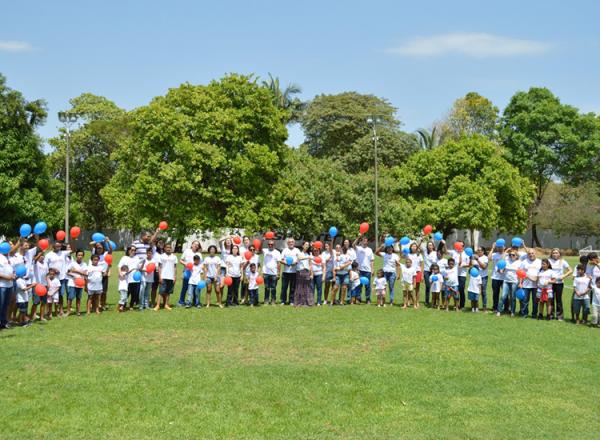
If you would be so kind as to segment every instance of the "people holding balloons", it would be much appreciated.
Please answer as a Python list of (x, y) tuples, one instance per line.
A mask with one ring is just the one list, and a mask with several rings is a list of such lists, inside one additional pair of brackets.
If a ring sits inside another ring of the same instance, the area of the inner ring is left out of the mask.
[(72, 303), (74, 299), (77, 303), (75, 308), (77, 316), (81, 316), (81, 301), (83, 289), (86, 283), (85, 279), (87, 276), (87, 265), (83, 260), (86, 252), (82, 249), (78, 249), (75, 254), (75, 260), (70, 262), (67, 268), (68, 283), (68, 287), (67, 310), (66, 315), (68, 316), (72, 308)]
[(297, 271), (296, 266), (301, 251), (295, 247), (295, 238), (289, 237), (286, 242), (286, 246), (281, 253), (283, 268), (280, 298), (280, 304), (283, 305), (288, 304), (293, 305), (296, 286)]
[[(172, 245), (168, 242), (164, 247), (164, 253), (160, 255), (159, 266), (159, 280), (160, 288), (159, 293), (163, 303), (164, 310), (171, 310), (169, 303), (170, 295), (173, 293), (174, 285), (176, 281), (176, 274), (177, 258), (173, 252)], [(153, 310), (158, 311), (160, 310), (160, 302), (158, 299)]]
[(156, 254), (152, 248), (148, 248), (146, 251), (146, 255), (142, 265), (142, 280), (140, 288), (140, 310), (142, 310), (150, 308), (151, 295), (155, 281), (155, 276), (159, 263), (159, 254)]
[(487, 312), (487, 297), (488, 275), (488, 271), (489, 259), (486, 253), (486, 249), (480, 245), (476, 250), (472, 258), (472, 263), (473, 267), (477, 268), (479, 272), (481, 279), (481, 295), (483, 312)]
[(392, 237), (385, 237), (384, 242), (376, 252), (377, 255), (383, 258), (383, 270), (386, 281), (388, 285), (389, 293), (389, 303), (392, 307), (394, 303), (394, 287), (396, 279), (399, 278), (400, 260), (397, 254), (395, 254), (393, 246), (394, 240)]
[(231, 254), (227, 256), (226, 263), (226, 273), (223, 282), (227, 287), (227, 306), (230, 307), (239, 305), (239, 291), (243, 267), (243, 259), (239, 252), (239, 246), (235, 243), (231, 248)]
[(264, 300), (264, 304), (275, 305), (277, 300), (276, 296), (277, 280), (279, 279), (281, 271), (281, 253), (275, 247), (275, 241), (271, 238), (267, 240), (267, 248), (261, 250), (263, 257), (263, 266), (262, 264), (265, 289)]
[(546, 318), (548, 320), (552, 319), (553, 308), (552, 304), (554, 295), (553, 294), (553, 285), (556, 281), (556, 273), (552, 268), (549, 259), (543, 259), (541, 262), (541, 269), (539, 272), (537, 279), (537, 298), (539, 303), (538, 312), (538, 319), (543, 319), (544, 306), (546, 306), (547, 315)]
[[(181, 257), (179, 261), (183, 268), (185, 268), (189, 265), (193, 265), (195, 256), (199, 256), (202, 261), (201, 246), (199, 240), (194, 240), (191, 244), (190, 248), (184, 250)], [(182, 284), (179, 297), (178, 306), (186, 306), (186, 302), (185, 298), (188, 293), (189, 276), (184, 276), (182, 280)]]
[(193, 306), (197, 308), (201, 308), (201, 294), (203, 279), (203, 267), (201, 255), (197, 254), (192, 257), (193, 262), (187, 264), (186, 269), (192, 273), (190, 273), (187, 292), (185, 298), (185, 307), (189, 308)]
[(206, 306), (210, 309), (211, 301), (211, 295), (213, 287), (214, 287), (217, 300), (217, 305), (221, 308), (223, 308), (222, 300), (221, 279), (221, 275), (220, 270), (222, 262), (220, 257), (217, 253), (217, 247), (211, 244), (208, 248), (208, 256), (203, 260), (206, 286), (207, 290), (206, 294), (207, 298)]
[(505, 261), (504, 269), (500, 269), (500, 272), (504, 274), (504, 279), (503, 283), (502, 296), (498, 304), (498, 309), (495, 315), (500, 316), (503, 312), (506, 298), (509, 300), (509, 304), (511, 316), (515, 316), (516, 302), (516, 292), (519, 286), (519, 278), (525, 278), (521, 275), (525, 273), (521, 268), (521, 260), (520, 260), (516, 250), (511, 247), (508, 253), (508, 257)]
[[(369, 241), (368, 236), (364, 235), (356, 239), (354, 243), (356, 250), (356, 260), (358, 264), (359, 276), (364, 277), (368, 279), (368, 283), (364, 284), (365, 294), (365, 300), (367, 304), (371, 304), (371, 279), (374, 269), (374, 255), (373, 251), (369, 246)], [(359, 291), (358, 301), (360, 302), (362, 295), (362, 288), (360, 283), (358, 287)], [(361, 226), (361, 231), (365, 230), (368, 231), (368, 224), (364, 222)]]
[(498, 306), (500, 298), (500, 294), (502, 290), (505, 276), (504, 270), (506, 266), (505, 255), (505, 240), (500, 238), (496, 240), (494, 244), (491, 248), (488, 257), (488, 261), (491, 261), (492, 267), (491, 283), (492, 291), (492, 297), (493, 303), (492, 310), (495, 314), (498, 310)]
[(521, 287), (524, 291), (524, 299), (521, 303), (521, 316), (527, 317), (529, 312), (529, 304), (531, 304), (532, 310), (532, 317), (537, 317), (537, 312), (538, 306), (536, 298), (537, 290), (537, 280), (539, 272), (541, 268), (541, 260), (537, 258), (536, 253), (534, 249), (528, 249), (526, 257), (521, 262), (520, 268), (525, 271), (526, 276), (521, 283)]

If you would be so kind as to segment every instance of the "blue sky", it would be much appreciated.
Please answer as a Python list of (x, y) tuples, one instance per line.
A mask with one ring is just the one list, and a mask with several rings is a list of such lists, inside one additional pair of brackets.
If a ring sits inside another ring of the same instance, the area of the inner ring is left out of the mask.
[[(561, 100), (585, 111), (600, 112), (600, 60), (599, 1), (430, 1), (426, 2), (378, 1), (247, 1), (209, 2), (175, 0), (158, 2), (112, 1), (34, 1), (3, 4), (0, 17), (0, 70), (8, 79), (8, 85), (23, 92), (28, 99), (45, 98), (51, 115), (39, 134), (49, 138), (57, 133), (56, 111), (68, 108), (68, 99), (87, 91), (105, 96), (127, 109), (137, 107), (185, 81), (204, 84), (229, 72), (252, 73), (265, 78), (269, 71), (284, 83), (295, 82), (303, 88), (302, 99), (350, 90), (386, 97), (396, 108), (406, 131), (430, 126), (447, 112), (455, 99), (470, 91), (478, 91), (502, 109), (515, 91), (535, 86), (549, 87)], [(303, 138), (299, 127), (291, 127), (289, 143), (297, 146)]]

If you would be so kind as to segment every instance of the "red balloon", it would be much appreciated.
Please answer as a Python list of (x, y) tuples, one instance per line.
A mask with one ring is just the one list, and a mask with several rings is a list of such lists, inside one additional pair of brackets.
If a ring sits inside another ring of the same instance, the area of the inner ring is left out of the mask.
[(113, 260), (113, 256), (110, 254), (106, 254), (104, 257), (104, 262), (109, 265), (112, 265)]
[(430, 234), (433, 230), (433, 227), (431, 225), (427, 225), (423, 227), (423, 234), (426, 235)]
[(233, 284), (233, 280), (232, 277), (228, 276), (227, 275), (224, 279), (224, 284), (228, 286), (231, 286)]
[(241, 244), (242, 241), (240, 237), (238, 236), (234, 236), (233, 239), (233, 243), (237, 245)]
[(254, 239), (253, 241), (253, 245), (256, 250), (260, 250), (262, 247), (262, 241), (259, 239)]
[(58, 241), (62, 241), (66, 238), (66, 234), (65, 231), (61, 230), (58, 230), (56, 234), (56, 238)]
[(274, 238), (275, 235), (274, 232), (270, 231), (267, 231), (264, 235), (266, 239), (270, 240)]
[(74, 239), (78, 238), (81, 232), (80, 228), (77, 226), (73, 226), (70, 230), (70, 235), (72, 239)]
[(523, 279), (526, 278), (527, 275), (525, 270), (521, 269), (520, 269), (516, 271), (517, 276), (519, 279)]
[(364, 234), (368, 232), (369, 228), (369, 224), (365, 222), (364, 222), (360, 224), (359, 228), (360, 234)]
[(41, 296), (45, 296), (47, 293), (47, 287), (41, 284), (36, 284), (34, 291), (35, 291), (35, 294), (41, 297)]
[(258, 276), (257, 275), (256, 280), (257, 285), (261, 285), (264, 284), (264, 278), (262, 276)]
[(321, 264), (322, 262), (322, 258), (318, 256), (314, 258), (314, 263), (317, 264)]
[(320, 249), (319, 250), (321, 249), (323, 245), (321, 241), (316, 241), (313, 243), (313, 247), (316, 249)]
[(193, 264), (194, 263), (190, 262), (185, 265), (187, 266), (185, 266), (187, 270), (192, 270), (193, 268)]
[(246, 251), (244, 254), (245, 259), (249, 261), (252, 259), (253, 255), (254, 255), (252, 251)]
[(75, 278), (74, 281), (74, 283), (77, 288), (81, 288), (85, 287), (85, 279), (83, 278)]
[(454, 243), (454, 249), (458, 252), (462, 252), (463, 250), (463, 244), (459, 242), (455, 242), (457, 243)]
[(46, 239), (41, 239), (38, 241), (38, 245), (40, 249), (45, 250), (49, 247), (49, 241)]
[(151, 273), (155, 272), (156, 267), (155, 263), (148, 263), (146, 267), (146, 271), (147, 273)]
[(164, 231), (164, 230), (168, 229), (168, 223), (165, 221), (161, 221), (159, 224), (159, 229)]

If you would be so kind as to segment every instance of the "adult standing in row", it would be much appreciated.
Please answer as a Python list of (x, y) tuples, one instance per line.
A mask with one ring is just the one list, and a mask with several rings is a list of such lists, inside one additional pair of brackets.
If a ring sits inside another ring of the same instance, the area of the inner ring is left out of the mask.
[(327, 304), (330, 299), (333, 304), (335, 298), (332, 297), (330, 298), (330, 292), (333, 292), (334, 288), (335, 280), (334, 274), (335, 252), (333, 246), (334, 239), (332, 239), (331, 244), (327, 241), (324, 245), (324, 250), (321, 257), (325, 265), (325, 276), (324, 281), (325, 285), (324, 290), (324, 305), (328, 305)]
[(562, 258), (560, 251), (557, 247), (551, 250), (550, 258), (549, 256), (548, 261), (550, 262), (551, 268), (555, 274), (555, 281), (552, 286), (553, 294), (553, 313), (552, 315), (553, 319), (563, 320), (564, 316), (563, 303), (562, 298), (564, 286), (564, 278), (570, 276), (573, 272), (567, 261)]
[(476, 249), (475, 254), (472, 262), (473, 266), (477, 268), (481, 277), (482, 282), (481, 285), (482, 297), (482, 301), (483, 311), (486, 312), (487, 310), (487, 296), (488, 274), (489, 257), (486, 254), (486, 249), (480, 246)]
[(425, 284), (425, 302), (426, 306), (430, 306), (430, 294), (431, 284), (430, 280), (431, 272), (431, 266), (438, 263), (438, 254), (435, 248), (435, 245), (433, 241), (428, 241), (423, 247), (423, 273)]
[(296, 286), (297, 274), (297, 270), (296, 265), (297, 265), (300, 252), (295, 246), (295, 239), (291, 237), (287, 239), (287, 246), (281, 253), (281, 259), (284, 265), (282, 277), (282, 283), (280, 297), (281, 305), (290, 304), (288, 305), (293, 305)]
[(499, 308), (500, 295), (502, 291), (505, 277), (504, 271), (498, 268), (498, 263), (502, 260), (504, 260), (504, 256), (505, 250), (504, 246), (499, 246), (494, 243), (487, 258), (492, 262), (492, 270), (491, 281), (493, 305), (493, 312), (497, 312)]
[[(183, 267), (184, 272), (187, 265), (194, 262), (194, 256), (199, 255), (202, 264), (202, 258), (200, 242), (198, 240), (194, 240), (191, 244), (190, 248), (184, 250), (180, 259), (179, 262)], [(185, 300), (188, 289), (189, 283), (189, 277), (184, 276), (182, 279), (182, 286), (178, 302), (178, 306), (185, 306)]]
[(314, 306), (314, 297), (312, 285), (313, 274), (312, 267), (312, 262), (313, 258), (310, 252), (310, 243), (306, 240), (303, 244), (302, 249), (298, 257), (296, 281), (296, 287), (293, 300), (295, 307), (306, 306)]
[(521, 316), (527, 317), (529, 312), (528, 305), (532, 303), (532, 317), (537, 319), (538, 312), (537, 289), (537, 283), (538, 275), (541, 269), (541, 260), (537, 257), (534, 249), (527, 249), (527, 253), (526, 258), (522, 260), (520, 268), (525, 271), (526, 275), (521, 284), (521, 286), (525, 293), (525, 298), (521, 304)]
[(274, 240), (270, 239), (267, 242), (267, 249), (262, 249), (263, 257), (263, 272), (265, 288), (264, 304), (276, 304), (276, 296), (277, 280), (279, 279), (281, 272), (281, 253), (276, 249)]
[(458, 288), (460, 297), (460, 308), (463, 309), (465, 304), (465, 289), (468, 270), (471, 264), (470, 258), (467, 254), (464, 249), (464, 241), (458, 240), (454, 245), (458, 244), (457, 248), (461, 250), (452, 249), (449, 253), (451, 257), (455, 260), (455, 263), (458, 268), (458, 278), (459, 284)]
[(414, 267), (416, 271), (415, 280), (415, 300), (414, 306), (419, 307), (420, 287), (423, 277), (423, 272), (424, 260), (421, 254), (420, 248), (419, 244), (414, 242), (410, 244), (409, 249), (408, 257), (412, 263), (412, 267)]
[[(374, 254), (372, 250), (369, 246), (369, 242), (368, 237), (364, 236), (362, 238), (358, 237), (355, 241), (354, 244), (356, 251), (356, 260), (359, 266), (359, 273), (360, 277), (368, 278), (368, 283), (364, 284), (365, 294), (365, 298), (366, 304), (371, 304), (371, 281), (374, 268)], [(362, 296), (362, 287), (361, 289), (361, 298)]]
[[(400, 271), (400, 260), (398, 256), (394, 251), (393, 246), (386, 246), (382, 244), (375, 254), (383, 258), (383, 270), (389, 291), (389, 302), (393, 307), (394, 299), (394, 287), (396, 279), (400, 276), (399, 269)], [(385, 253), (381, 253), (385, 248)]]
[[(227, 306), (235, 306), (239, 305), (239, 291), (243, 267), (243, 260), (239, 252), (239, 248), (236, 244), (231, 247), (231, 254), (227, 256), (226, 265), (226, 276), (229, 276), (233, 280), (227, 291)], [(221, 285), (221, 289), (223, 289), (223, 285)]]

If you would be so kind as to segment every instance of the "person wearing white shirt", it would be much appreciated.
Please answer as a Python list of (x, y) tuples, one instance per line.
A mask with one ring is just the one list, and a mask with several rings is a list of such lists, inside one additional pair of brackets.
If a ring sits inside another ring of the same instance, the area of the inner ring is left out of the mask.
[(491, 262), (492, 266), (492, 270), (491, 281), (493, 305), (492, 311), (497, 313), (499, 299), (502, 291), (504, 279), (504, 272), (499, 270), (497, 266), (499, 262), (505, 260), (505, 247), (496, 246), (494, 242), (491, 248), (488, 257), (488, 262)]
[(400, 264), (402, 276), (403, 298), (403, 304), (402, 308), (406, 309), (411, 302), (414, 308), (418, 308), (419, 306), (415, 296), (414, 296), (417, 272), (418, 272), (418, 267), (413, 264), (412, 259), (407, 257), (404, 263)]
[(600, 277), (598, 277), (595, 283), (592, 287), (592, 311), (591, 324), (600, 327)]
[(522, 281), (521, 286), (525, 293), (525, 298), (522, 302), (521, 316), (528, 317), (528, 307), (530, 301), (532, 305), (532, 317), (537, 317), (538, 311), (538, 305), (536, 300), (537, 290), (537, 276), (541, 268), (541, 260), (537, 257), (534, 249), (528, 249), (526, 257), (521, 263), (520, 268), (526, 272), (526, 276)]
[(244, 275), (247, 279), (248, 283), (249, 301), (250, 307), (258, 306), (259, 300), (258, 298), (259, 294), (259, 286), (257, 280), (259, 274), (257, 266), (255, 262), (251, 262), (249, 265), (247, 274)]
[[(356, 260), (358, 263), (359, 276), (368, 279), (368, 283), (364, 284), (365, 296), (365, 300), (367, 304), (371, 304), (371, 280), (374, 268), (374, 255), (373, 251), (369, 246), (369, 242), (368, 237), (364, 236), (360, 240), (360, 244), (356, 244), (359, 239), (358, 237), (355, 242), (356, 256)], [(361, 301), (362, 297), (362, 287), (360, 287), (358, 300)]]
[(69, 294), (68, 292), (67, 311), (66, 315), (68, 316), (71, 310), (73, 300), (76, 299), (76, 312), (77, 316), (81, 316), (80, 307), (83, 288), (78, 286), (77, 279), (82, 279), (84, 282), (87, 275), (87, 265), (83, 260), (85, 253), (82, 249), (76, 250), (76, 256), (75, 261), (71, 261), (67, 270)]
[[(146, 250), (146, 255), (142, 263), (142, 280), (140, 288), (140, 310), (150, 308), (150, 300), (151, 294), (155, 280), (155, 276), (159, 264), (160, 254), (155, 253), (154, 249), (150, 248)], [(153, 266), (155, 270), (151, 270)]]
[[(324, 270), (325, 268), (324, 281), (325, 285), (324, 290), (324, 300), (323, 304), (326, 305), (330, 299), (330, 291), (333, 292), (335, 283), (334, 274), (335, 251), (333, 248), (333, 238), (331, 242), (324, 243), (324, 249), (321, 255), (322, 260), (325, 265)], [(331, 298), (331, 302), (333, 302), (335, 298)]]
[(88, 316), (92, 310), (97, 314), (100, 314), (100, 297), (102, 294), (102, 283), (103, 277), (107, 270), (107, 265), (104, 263), (100, 263), (100, 257), (97, 253), (91, 256), (91, 264), (87, 268), (87, 289), (88, 293), (87, 310)]
[(420, 248), (417, 243), (414, 242), (410, 244), (409, 249), (408, 257), (412, 262), (412, 266), (415, 267), (416, 274), (415, 281), (415, 289), (414, 293), (416, 305), (417, 309), (419, 305), (420, 293), (420, 288), (423, 276), (423, 272), (424, 260), (421, 254)]
[(549, 261), (552, 269), (555, 273), (555, 281), (552, 287), (553, 289), (553, 319), (564, 320), (564, 314), (562, 297), (564, 288), (564, 284), (563, 280), (572, 274), (573, 272), (567, 261), (562, 258), (559, 249), (555, 248), (551, 250)]
[[(170, 296), (173, 292), (174, 285), (176, 281), (176, 275), (177, 257), (172, 252), (172, 245), (167, 243), (164, 247), (164, 253), (160, 255), (159, 274), (159, 280), (160, 288), (159, 292), (163, 300), (163, 305), (166, 310), (170, 310), (169, 299)], [(160, 301), (157, 300), (154, 310), (159, 312), (160, 308)]]
[(275, 305), (276, 303), (276, 293), (277, 281), (280, 275), (281, 269), (281, 253), (276, 249), (274, 240), (271, 239), (267, 241), (267, 249), (262, 249), (263, 259), (263, 267), (262, 265), (264, 279), (265, 291), (264, 304)]
[(481, 294), (482, 300), (483, 312), (487, 312), (487, 296), (488, 274), (488, 269), (489, 259), (486, 253), (486, 249), (480, 246), (476, 250), (475, 254), (473, 257), (472, 262), (473, 266), (477, 268), (481, 277), (482, 284), (481, 287)]
[(13, 268), (10, 264), (8, 259), (5, 254), (0, 254), (0, 328), (9, 328), (8, 319), (8, 312), (9, 304), (11, 299), (14, 281), (16, 278)]
[(312, 269), (312, 255), (310, 251), (310, 243), (306, 241), (302, 244), (302, 249), (298, 258), (297, 268), (296, 285), (294, 296), (294, 304), (296, 307), (303, 306), (314, 306), (314, 297), (312, 285), (313, 274)]
[[(193, 264), (195, 255), (200, 255), (201, 258), (201, 247), (199, 241), (195, 240), (191, 243), (191, 247), (183, 251), (181, 258), (179, 261), (183, 266), (184, 270), (188, 264)], [(178, 305), (181, 306), (185, 306), (185, 299), (188, 292), (189, 277), (185, 275), (182, 279), (182, 285), (179, 298)]]
[(48, 267), (57, 270), (57, 279), (61, 282), (61, 287), (59, 291), (59, 301), (61, 312), (62, 313), (64, 302), (64, 298), (68, 297), (68, 282), (66, 270), (71, 260), (71, 250), (70, 245), (67, 244), (65, 250), (63, 250), (63, 243), (56, 241), (53, 245), (53, 250), (48, 253), (45, 257)]
[(188, 282), (188, 290), (185, 299), (185, 307), (188, 308), (194, 306), (197, 308), (201, 308), (201, 289), (197, 288), (202, 279), (203, 275), (203, 269), (202, 260), (200, 255), (196, 254), (193, 257), (192, 267)]
[[(260, 259), (256, 252), (256, 248), (250, 241), (248, 237), (244, 237), (244, 242), (248, 242), (245, 252), (240, 254), (243, 256), (243, 274), (244, 274), (241, 285), (242, 289), (242, 299), (241, 304), (247, 303), (249, 299), (249, 280), (248, 276), (250, 272), (250, 265), (255, 263), (256, 270), (260, 273)], [(250, 259), (248, 259), (246, 253), (250, 251)]]
[(237, 245), (233, 245), (231, 249), (231, 254), (227, 256), (226, 265), (226, 275), (232, 279), (232, 283), (227, 290), (227, 307), (235, 306), (239, 305), (239, 289), (241, 281), (243, 261), (242, 257), (239, 253), (239, 248)]
[[(592, 289), (592, 281), (585, 273), (585, 267), (581, 264), (576, 267), (576, 275), (573, 282), (573, 309), (572, 314), (573, 321), (577, 324), (585, 323), (587, 321), (587, 317), (589, 313), (590, 301), (589, 295)], [(580, 312), (582, 312), (582, 319), (580, 319)]]
[(286, 240), (287, 247), (281, 252), (281, 259), (283, 267), (282, 282), (280, 297), (280, 301), (281, 305), (289, 304), (293, 305), (294, 296), (295, 294), (297, 273), (296, 266), (300, 252), (300, 250), (295, 247), (295, 240), (291, 237)]
[[(335, 249), (336, 258), (334, 262), (335, 284), (333, 292), (333, 302), (329, 305), (337, 304), (344, 305), (346, 301), (348, 290), (350, 285), (349, 272), (351, 267), (352, 261), (347, 253), (347, 248), (338, 244)], [(337, 291), (339, 294), (338, 300), (335, 300)]]
[(438, 263), (438, 254), (435, 248), (435, 243), (432, 241), (428, 241), (427, 243), (422, 245), (423, 267), (423, 273), (425, 284), (425, 303), (428, 307), (430, 304), (430, 300), (431, 284), (430, 280), (431, 272), (431, 266)]
[(504, 274), (504, 278), (502, 296), (500, 299), (496, 316), (500, 316), (504, 309), (505, 302), (508, 298), (510, 308), (511, 316), (515, 316), (516, 304), (516, 297), (515, 295), (519, 285), (519, 281), (517, 276), (517, 272), (520, 268), (522, 263), (516, 251), (511, 248), (508, 252), (508, 256), (506, 260), (506, 268), (500, 271)]
[[(313, 258), (311, 262), (311, 268), (313, 275), (313, 296), (316, 291), (317, 301), (317, 306), (321, 306), (322, 304), (323, 283), (325, 279), (325, 269), (326, 263), (321, 254), (320, 249), (313, 246), (312, 249), (312, 254)], [(321, 260), (318, 262), (317, 258)]]
[(220, 269), (222, 262), (220, 257), (217, 253), (217, 247), (211, 244), (208, 248), (208, 255), (204, 260), (204, 270), (206, 279), (205, 279), (207, 286), (207, 301), (206, 306), (210, 309), (212, 288), (214, 286), (217, 299), (217, 305), (221, 308), (223, 308), (222, 301), (222, 293), (221, 286)]
[(464, 250), (464, 241), (459, 240), (455, 243), (460, 243), (462, 251), (451, 250), (449, 253), (454, 260), (458, 269), (459, 283), (458, 287), (460, 298), (460, 309), (464, 308), (465, 302), (465, 290), (468, 270), (471, 264), (470, 258)]
[[(375, 254), (383, 258), (383, 271), (388, 285), (389, 293), (389, 303), (392, 307), (394, 303), (394, 287), (396, 279), (399, 278), (400, 261), (398, 255), (394, 253), (394, 249), (393, 246), (386, 246), (382, 244)], [(381, 252), (385, 250), (385, 253)]]
[(356, 261), (357, 257), (357, 253), (350, 241), (349, 239), (344, 239), (343, 244), (342, 242), (342, 247), (346, 246), (348, 258), (350, 258), (351, 263), (352, 262)]

